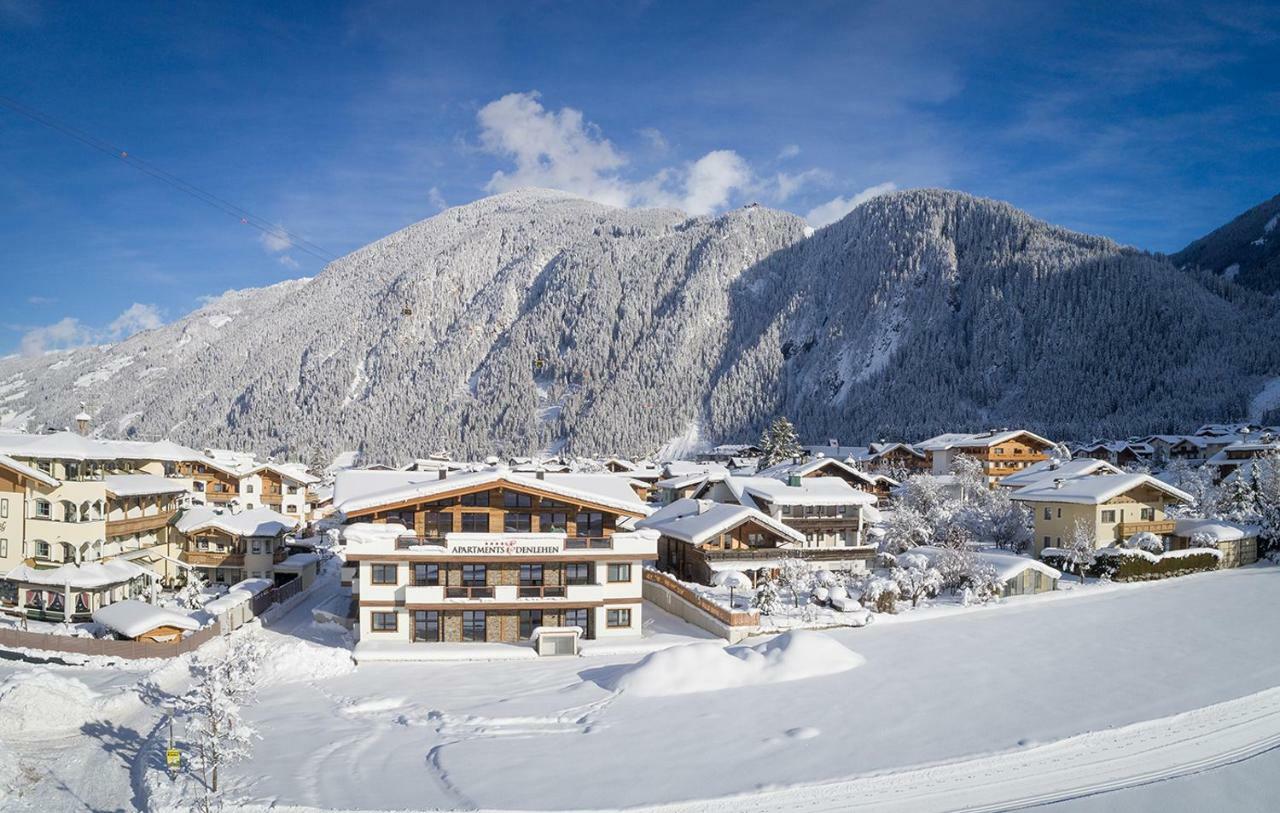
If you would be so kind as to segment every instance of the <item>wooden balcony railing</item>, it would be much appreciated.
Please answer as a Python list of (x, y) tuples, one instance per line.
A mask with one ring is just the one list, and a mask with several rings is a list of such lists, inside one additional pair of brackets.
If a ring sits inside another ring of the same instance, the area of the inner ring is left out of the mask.
[(593, 549), (612, 549), (613, 546), (611, 537), (568, 537), (565, 541), (565, 550)]
[(153, 515), (115, 520), (108, 520), (106, 524), (106, 533), (108, 537), (129, 535), (157, 529), (165, 527), (175, 515), (176, 511), (167, 511)]
[(226, 553), (207, 551), (186, 551), (181, 554), (180, 558), (185, 562), (193, 566), (210, 567), (242, 568), (244, 564), (244, 554), (236, 553)]
[(1157, 535), (1173, 533), (1176, 528), (1176, 522), (1172, 520), (1123, 522), (1117, 526), (1119, 537), (1126, 539), (1134, 534), (1145, 532), (1149, 532)]

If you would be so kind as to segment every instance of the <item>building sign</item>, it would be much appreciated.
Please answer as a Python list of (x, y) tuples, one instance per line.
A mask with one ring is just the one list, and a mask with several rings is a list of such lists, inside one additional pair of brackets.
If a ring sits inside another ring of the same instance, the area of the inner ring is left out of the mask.
[(511, 540), (496, 540), (474, 543), (453, 545), (447, 550), (452, 554), (495, 556), (520, 556), (556, 554), (561, 553), (561, 545), (547, 542)]

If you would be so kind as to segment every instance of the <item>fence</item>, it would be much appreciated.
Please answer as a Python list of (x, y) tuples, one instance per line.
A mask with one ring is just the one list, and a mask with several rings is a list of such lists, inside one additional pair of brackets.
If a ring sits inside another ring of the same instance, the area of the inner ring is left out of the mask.
[(644, 590), (646, 599), (683, 619), (734, 642), (758, 630), (760, 622), (759, 612), (755, 610), (741, 611), (731, 610), (699, 595), (682, 583), (665, 573), (647, 568), (644, 572)]
[(134, 641), (106, 639), (83, 638), (0, 628), (0, 648), (18, 648), (97, 656), (105, 656), (129, 659), (166, 658), (191, 652), (221, 633), (220, 625), (216, 622), (211, 625), (173, 642)]

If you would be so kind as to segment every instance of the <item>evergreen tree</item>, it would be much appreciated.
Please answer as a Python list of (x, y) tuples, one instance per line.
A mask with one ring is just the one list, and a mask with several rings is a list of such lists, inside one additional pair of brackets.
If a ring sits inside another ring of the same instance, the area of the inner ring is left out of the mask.
[(795, 458), (800, 457), (803, 453), (796, 430), (790, 421), (784, 416), (777, 416), (762, 434), (759, 444), (763, 452), (761, 466), (768, 466)]

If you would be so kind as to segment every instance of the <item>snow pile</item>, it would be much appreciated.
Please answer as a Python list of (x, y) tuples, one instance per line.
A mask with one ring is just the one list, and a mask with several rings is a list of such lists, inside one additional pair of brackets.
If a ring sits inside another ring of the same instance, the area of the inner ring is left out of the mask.
[(342, 532), (343, 539), (351, 550), (367, 547), (385, 549), (394, 549), (398, 537), (410, 534), (409, 530), (403, 525), (392, 523), (381, 524), (367, 523), (354, 523), (344, 528)]
[(258, 682), (260, 686), (275, 685), (332, 678), (348, 674), (355, 668), (350, 649), (345, 647), (320, 645), (299, 639), (287, 639), (272, 642), (268, 657), (264, 659), (259, 668)]
[(41, 738), (53, 735), (76, 734), (85, 723), (106, 716), (112, 703), (96, 693), (79, 680), (62, 676), (49, 669), (37, 668), (12, 674), (0, 686), (0, 739), (27, 737)]
[(615, 679), (609, 689), (649, 697), (685, 694), (798, 680), (843, 672), (861, 666), (866, 660), (823, 633), (794, 629), (758, 646), (727, 649), (713, 643), (702, 643), (673, 647), (650, 654)]

